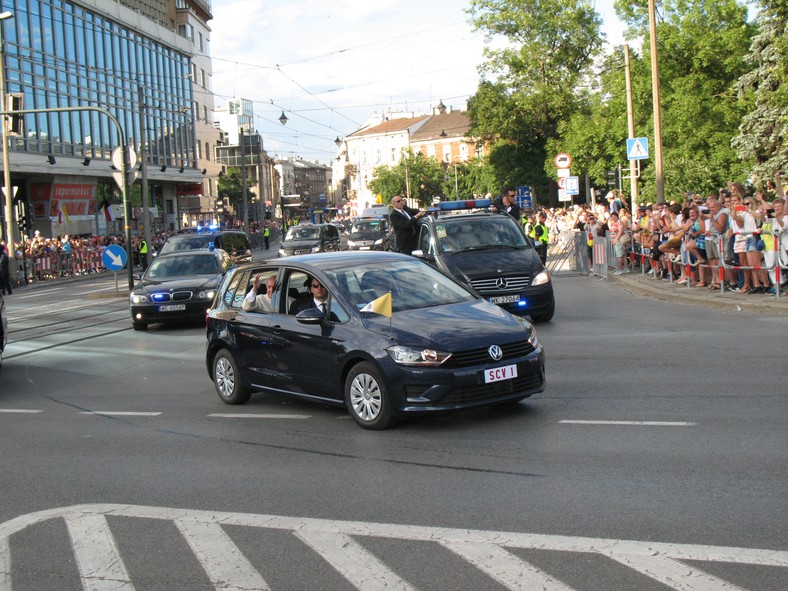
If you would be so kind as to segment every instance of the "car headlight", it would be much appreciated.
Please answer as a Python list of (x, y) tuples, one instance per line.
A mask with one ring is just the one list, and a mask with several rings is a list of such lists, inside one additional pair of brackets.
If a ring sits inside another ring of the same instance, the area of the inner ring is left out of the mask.
[(216, 292), (215, 290), (209, 290), (207, 291), (202, 291), (198, 293), (198, 299), (208, 299), (212, 300), (215, 296)]
[(148, 296), (144, 294), (136, 294), (132, 293), (130, 296), (130, 303), (135, 304), (147, 303), (150, 301)]
[(348, 247), (352, 248), (356, 246), (356, 242), (352, 240), (348, 240), (347, 243)]
[(550, 273), (546, 270), (544, 270), (535, 277), (532, 282), (532, 286), (537, 286), (546, 284), (551, 281)]
[(374, 241), (374, 245), (379, 245), (383, 243), (383, 241), (382, 239), (378, 239)]
[(320, 252), (321, 248), (321, 246), (319, 243), (311, 248), (311, 251), (314, 253)]
[(535, 328), (526, 318), (518, 316), (514, 317), (521, 323), (528, 334), (528, 341), (531, 346), (535, 349), (539, 348), (539, 343)]
[(399, 365), (414, 366), (439, 366), (452, 356), (451, 354), (431, 349), (422, 349), (404, 346), (393, 346), (386, 349), (393, 360)]

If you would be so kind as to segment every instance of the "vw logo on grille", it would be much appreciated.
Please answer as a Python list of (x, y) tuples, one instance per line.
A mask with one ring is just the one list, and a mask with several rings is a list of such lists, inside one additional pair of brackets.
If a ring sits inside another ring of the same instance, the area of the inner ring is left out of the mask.
[(498, 289), (504, 289), (508, 287), (508, 282), (506, 278), (497, 278), (495, 284)]
[(492, 359), (497, 361), (501, 359), (503, 355), (502, 349), (497, 345), (491, 345), (488, 349), (489, 354)]

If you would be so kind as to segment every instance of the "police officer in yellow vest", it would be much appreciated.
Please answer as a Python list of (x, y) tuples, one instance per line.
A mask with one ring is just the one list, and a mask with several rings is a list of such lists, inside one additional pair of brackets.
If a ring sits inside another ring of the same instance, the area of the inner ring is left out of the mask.
[(549, 232), (545, 223), (547, 216), (545, 212), (540, 212), (538, 215), (538, 220), (529, 234), (533, 241), (538, 254), (543, 265), (546, 265), (546, 261), (549, 239)]
[(268, 226), (266, 225), (263, 230), (263, 234), (265, 249), (269, 251), (270, 230)]
[(148, 245), (144, 238), (140, 238), (139, 249), (140, 261), (143, 271), (147, 270), (148, 265), (148, 261), (147, 257), (148, 251)]

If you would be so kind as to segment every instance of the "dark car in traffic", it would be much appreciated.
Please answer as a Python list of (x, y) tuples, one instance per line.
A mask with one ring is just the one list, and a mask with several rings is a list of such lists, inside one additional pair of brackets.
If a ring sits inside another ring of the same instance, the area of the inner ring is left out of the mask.
[[(545, 389), (544, 351), (529, 320), (510, 314), (482, 298), (459, 283), (416, 258), (393, 252), (343, 252), (265, 260), (241, 266), (226, 274), (207, 319), (206, 367), (220, 398), (227, 404), (244, 404), (254, 391), (283, 394), (332, 405), (344, 405), (357, 424), (367, 429), (384, 429), (398, 417), (519, 401)], [(277, 276), (272, 312), (246, 312), (241, 305), (257, 274)], [(325, 296), (324, 287), (328, 290), (326, 313), (315, 307), (314, 297)]]
[(278, 253), (280, 257), (292, 256), (302, 254), (335, 251), (341, 250), (341, 241), (338, 227), (329, 223), (317, 224), (304, 223), (290, 227), (280, 245)]
[(235, 264), (227, 253), (219, 248), (170, 253), (157, 256), (132, 289), (129, 298), (132, 325), (135, 330), (146, 330), (149, 324), (182, 320), (204, 320), (207, 311), (213, 301), (218, 286), (223, 276)]
[(168, 237), (162, 245), (157, 255), (213, 248), (222, 250), (228, 254), (236, 264), (252, 261), (252, 247), (248, 236), (245, 232), (238, 230), (230, 230), (213, 227), (201, 227), (201, 228), (186, 230)]
[(390, 229), (385, 217), (376, 217), (374, 218), (357, 218), (353, 220), (347, 242), (347, 250), (390, 250), (391, 236)]
[(529, 315), (534, 322), (546, 322), (552, 319), (555, 309), (554, 291), (550, 273), (542, 264), (537, 252), (519, 224), (509, 215), (480, 212), (427, 216), (422, 221), (416, 250), (412, 254), (423, 259), (473, 289), (484, 298), (516, 315)]

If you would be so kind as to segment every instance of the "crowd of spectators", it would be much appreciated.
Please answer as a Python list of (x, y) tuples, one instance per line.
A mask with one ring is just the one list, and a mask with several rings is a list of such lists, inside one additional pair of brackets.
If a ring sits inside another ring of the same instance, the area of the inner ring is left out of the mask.
[[(604, 237), (611, 245), (615, 261), (608, 262), (615, 275), (627, 274), (637, 265), (644, 265), (644, 271), (655, 278), (701, 289), (719, 290), (723, 287), (739, 294), (775, 294), (778, 288), (788, 294), (788, 212), (785, 197), (780, 184), (770, 200), (760, 191), (748, 193), (740, 183), (729, 183), (724, 190), (705, 196), (689, 192), (681, 202), (639, 203), (633, 215), (627, 206), (627, 199), (616, 191), (609, 192), (604, 203), (546, 210), (551, 243), (555, 243), (559, 237), (573, 231), (584, 233), (590, 269), (593, 264), (593, 239)], [(526, 216), (522, 220), (527, 230), (533, 219)]]

